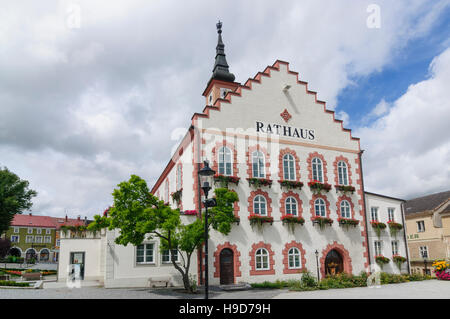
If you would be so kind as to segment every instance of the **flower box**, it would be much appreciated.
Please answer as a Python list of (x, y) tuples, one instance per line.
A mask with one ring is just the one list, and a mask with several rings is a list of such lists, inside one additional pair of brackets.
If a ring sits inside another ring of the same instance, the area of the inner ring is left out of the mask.
[(289, 215), (282, 216), (281, 220), (282, 220), (283, 225), (286, 224), (291, 232), (293, 233), (295, 228), (295, 225), (298, 224), (303, 225), (305, 222), (304, 218), (291, 215), (287, 214)]
[(377, 255), (376, 257), (375, 255), (375, 260), (377, 264), (379, 264), (382, 269), (384, 265), (389, 263), (390, 261), (390, 259), (381, 255)]
[(235, 176), (228, 176), (220, 174), (216, 174), (214, 177), (214, 183), (218, 183), (223, 187), (228, 187), (228, 184), (231, 183), (238, 185), (240, 180), (240, 178)]
[(355, 187), (353, 186), (337, 185), (335, 185), (336, 190), (339, 191), (343, 192), (344, 194), (349, 192), (353, 194), (355, 190)]
[(343, 218), (339, 217), (338, 220), (339, 224), (346, 227), (351, 226), (357, 227), (355, 226), (359, 225), (360, 221), (355, 219)]
[(270, 223), (272, 226), (273, 221), (273, 217), (266, 216), (262, 216), (257, 214), (251, 214), (248, 218), (252, 227), (257, 226), (259, 230), (262, 230), (263, 225), (267, 223)]
[(309, 182), (308, 185), (310, 188), (314, 193), (318, 194), (323, 190), (327, 192), (329, 192), (330, 191), (332, 187), (331, 185), (326, 183), (322, 183), (318, 181), (312, 180), (314, 181)]
[(179, 190), (175, 192), (171, 193), (171, 195), (173, 202), (176, 202), (178, 206), (179, 204), (181, 199), (182, 193), (182, 189)]
[(271, 187), (272, 183), (272, 180), (263, 178), (247, 178), (248, 181), (250, 186), (255, 186), (253, 187), (258, 188), (261, 186), (267, 186)]
[(399, 223), (397, 223), (393, 221), (389, 220), (388, 222), (389, 230), (390, 228), (390, 233), (392, 236), (396, 236), (399, 230), (403, 229), (403, 225)]
[(302, 188), (304, 184), (301, 182), (295, 181), (283, 180), (279, 180), (280, 185), (281, 187), (285, 187), (289, 189), (296, 189), (296, 188), (300, 189)]
[(327, 225), (331, 225), (330, 226), (333, 224), (333, 220), (329, 218), (325, 217), (318, 216), (314, 216), (312, 221), (314, 225), (315, 224), (319, 224), (320, 229), (325, 229), (323, 228)]
[(401, 265), (405, 262), (406, 262), (407, 259), (405, 257), (398, 255), (393, 255), (393, 257), (392, 258), (395, 263), (399, 269), (401, 269)]
[(180, 215), (193, 216), (197, 216), (198, 214), (199, 213), (195, 210), (188, 210), (180, 212), (182, 214)]
[(376, 221), (370, 221), (371, 225), (375, 231), (378, 237), (380, 237), (381, 231), (387, 227), (384, 223)]

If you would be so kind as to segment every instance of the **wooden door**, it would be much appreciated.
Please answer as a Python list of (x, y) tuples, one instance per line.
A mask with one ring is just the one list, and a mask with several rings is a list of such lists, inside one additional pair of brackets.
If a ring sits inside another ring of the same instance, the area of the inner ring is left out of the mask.
[(225, 285), (230, 284), (234, 284), (234, 260), (233, 251), (230, 249), (226, 248), (221, 251), (220, 256), (220, 284), (224, 284)]
[(331, 250), (327, 255), (325, 261), (325, 267), (326, 275), (335, 275), (340, 273), (343, 272), (343, 261), (342, 257), (339, 252), (335, 250)]

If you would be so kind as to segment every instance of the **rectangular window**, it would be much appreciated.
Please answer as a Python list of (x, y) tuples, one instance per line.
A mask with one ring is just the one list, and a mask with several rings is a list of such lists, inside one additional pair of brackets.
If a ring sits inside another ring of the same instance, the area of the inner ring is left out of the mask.
[(382, 255), (382, 242), (380, 241), (375, 241), (374, 244), (375, 250), (375, 254), (376, 256), (381, 255)]
[(177, 168), (177, 190), (180, 190), (182, 187), (182, 164), (180, 163)]
[(14, 233), (19, 233), (19, 228), (18, 227), (14, 227)]
[(28, 234), (32, 234), (33, 232), (33, 228), (28, 228), (27, 232)]
[(26, 243), (33, 243), (33, 236), (31, 236), (27, 235), (26, 238)]
[(37, 229), (37, 234), (41, 234), (42, 233), (42, 229), (40, 228)]
[(60, 239), (57, 239), (56, 242), (56, 246), (59, 247), (60, 245)]
[(388, 208), (388, 220), (393, 221), (395, 221), (395, 218), (394, 213), (395, 209), (393, 208)]
[(419, 251), (421, 258), (428, 258), (428, 247), (426, 246), (420, 246), (419, 249)]
[(391, 242), (392, 246), (392, 255), (397, 255), (399, 254), (398, 247), (398, 241), (393, 241)]
[(425, 232), (425, 226), (424, 221), (417, 221), (417, 232)]
[(154, 263), (154, 244), (141, 244), (143, 245), (138, 245), (136, 248), (136, 263), (139, 264), (145, 264)]
[(47, 243), (51, 243), (51, 236), (45, 236), (44, 238), (44, 242)]
[(371, 207), (371, 220), (374, 221), (378, 221), (378, 207)]
[(19, 241), (19, 236), (17, 235), (12, 235), (11, 238), (11, 242), (16, 243), (20, 242)]
[(162, 253), (162, 262), (165, 263), (170, 263), (172, 262), (171, 258), (171, 254), (174, 258), (176, 263), (177, 261), (178, 263), (178, 251), (175, 249), (171, 250), (171, 252), (168, 250), (164, 250)]
[(51, 234), (51, 229), (46, 229), (46, 234), (48, 234), (46, 235)]
[(35, 243), (42, 243), (42, 238), (43, 240), (42, 236), (35, 236)]

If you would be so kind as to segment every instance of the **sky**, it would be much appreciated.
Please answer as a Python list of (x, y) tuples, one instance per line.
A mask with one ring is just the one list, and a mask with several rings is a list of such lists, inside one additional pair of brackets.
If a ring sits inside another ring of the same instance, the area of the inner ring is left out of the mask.
[(192, 113), (202, 111), (204, 104), (203, 91), (211, 75), (217, 41), (216, 24), (219, 19), (223, 22), (223, 37), (228, 64), (237, 81), (242, 83), (278, 59), (290, 62), (290, 69), (299, 72), (299, 79), (308, 82), (308, 89), (318, 92), (318, 96), (352, 131), (352, 135), (361, 138), (365, 187), (367, 191), (408, 199), (450, 189), (450, 0), (368, 1), (251, 1), (155, 1), (131, 0), (126, 1), (38, 1), (2, 1), (0, 15), (0, 164), (30, 182), (30, 187), (38, 192), (32, 210), (36, 214), (56, 216), (92, 216), (103, 212), (112, 202), (111, 193), (117, 184), (135, 174), (144, 178), (151, 188), (166, 165), (173, 149), (189, 127)]

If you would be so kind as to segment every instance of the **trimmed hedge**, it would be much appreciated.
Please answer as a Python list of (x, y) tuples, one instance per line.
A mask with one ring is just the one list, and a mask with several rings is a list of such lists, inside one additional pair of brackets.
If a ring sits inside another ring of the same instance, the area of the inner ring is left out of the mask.
[(14, 281), (10, 281), (0, 280), (0, 286), (10, 286), (25, 287), (29, 287), (30, 285), (29, 283), (19, 282)]

